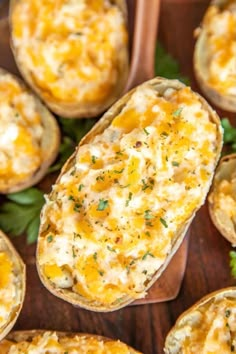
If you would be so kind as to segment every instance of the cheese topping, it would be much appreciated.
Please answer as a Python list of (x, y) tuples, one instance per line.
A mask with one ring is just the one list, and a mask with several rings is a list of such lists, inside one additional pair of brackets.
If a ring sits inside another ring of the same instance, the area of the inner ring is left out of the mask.
[(118, 354), (126, 354), (137, 353), (133, 350), (131, 351), (127, 346), (127, 345), (119, 341), (111, 340), (106, 341), (92, 336), (78, 336), (76, 335), (68, 337), (64, 336), (59, 336), (55, 333), (50, 332), (46, 332), (41, 335), (37, 335), (30, 341), (24, 341), (17, 343), (7, 340), (3, 340), (0, 344), (0, 348), (1, 354), (38, 354), (40, 351), (40, 354), (55, 354), (53, 353), (62, 354), (80, 354), (84, 353), (103, 354)]
[(11, 256), (6, 249), (5, 244), (0, 239), (0, 333), (5, 327), (11, 319), (15, 309), (19, 306), (20, 302), (18, 294), (17, 286), (18, 278), (14, 271), (14, 265), (11, 259)]
[(43, 134), (43, 129), (41, 119), (35, 103), (35, 99), (26, 89), (22, 88), (18, 82), (9, 74), (1, 74), (0, 77), (0, 162), (1, 166), (0, 171), (0, 188), (9, 185), (20, 183), (33, 174), (40, 166), (42, 159), (40, 146)]
[(208, 81), (210, 85), (223, 94), (236, 95), (236, 0), (229, 0), (223, 10), (214, 5), (210, 6), (204, 20), (204, 26), (206, 26), (207, 34), (208, 67), (209, 76)]
[(102, 103), (112, 94), (121, 74), (123, 62), (123, 51), (127, 49), (127, 31), (124, 17), (120, 9), (111, 0), (18, 0), (14, 6), (12, 16), (13, 42), (18, 54), (20, 62), (25, 63), (35, 85), (41, 89), (44, 98), (51, 98), (68, 103), (74, 102), (97, 103)]
[(175, 338), (180, 340), (181, 349), (176, 347), (176, 353), (189, 354), (209, 354), (218, 353), (231, 354), (236, 351), (236, 312), (235, 299), (225, 298), (220, 298), (213, 301), (202, 306), (191, 314), (191, 325), (185, 320), (183, 324), (175, 333)]
[(217, 126), (210, 121), (208, 112), (203, 108), (197, 96), (188, 87), (179, 90), (167, 89), (162, 98), (152, 88), (141, 88), (135, 91), (108, 128), (101, 135), (96, 135), (90, 143), (82, 145), (77, 152), (74, 165), (65, 173), (54, 187), (43, 210), (43, 217), (45, 228), (39, 242), (39, 259), (44, 275), (59, 288), (65, 288), (86, 298), (108, 305), (119, 301), (126, 296), (137, 298), (144, 296), (146, 284), (163, 264), (181, 227), (187, 222), (194, 212), (203, 202), (211, 181), (215, 161)]

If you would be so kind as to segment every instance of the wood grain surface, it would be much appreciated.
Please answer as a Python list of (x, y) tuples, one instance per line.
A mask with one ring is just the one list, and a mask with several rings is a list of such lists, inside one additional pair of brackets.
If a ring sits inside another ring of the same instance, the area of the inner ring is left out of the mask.
[[(229, 255), (230, 245), (219, 233), (213, 225), (209, 217), (207, 205), (204, 205), (198, 213), (192, 224), (187, 263), (185, 274), (180, 292), (176, 299), (168, 302), (131, 306), (112, 313), (101, 314), (75, 308), (50, 294), (40, 283), (35, 266), (35, 246), (26, 246), (24, 236), (13, 239), (14, 243), (27, 265), (27, 293), (23, 309), (14, 329), (47, 329), (65, 331), (78, 331), (92, 333), (114, 338), (118, 338), (123, 341), (146, 354), (162, 354), (165, 337), (167, 333), (182, 312), (207, 293), (226, 286), (230, 286), (236, 283), (230, 274), (229, 263)], [(208, 0), (163, 0), (161, 7), (159, 34), (160, 41), (179, 62), (183, 73), (191, 78), (192, 87), (200, 92), (195, 82), (192, 70), (192, 57), (194, 41), (193, 36), (193, 31), (198, 25), (209, 2)], [(0, 46), (0, 63), (7, 68), (12, 65), (10, 54), (6, 43), (6, 49)], [(235, 115), (218, 110), (221, 116), (228, 116), (232, 123), (236, 124)], [(1, 15), (0, 18), (0, 38), (6, 33), (1, 24)], [(129, 10), (133, 10), (134, 0), (129, 0)], [(130, 26), (132, 32), (132, 12), (130, 12)]]

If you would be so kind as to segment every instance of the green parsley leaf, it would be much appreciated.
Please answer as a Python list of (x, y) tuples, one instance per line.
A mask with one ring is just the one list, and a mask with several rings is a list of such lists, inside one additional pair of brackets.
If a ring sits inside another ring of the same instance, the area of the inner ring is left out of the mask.
[(188, 85), (190, 84), (190, 80), (186, 77), (181, 74), (178, 62), (169, 54), (166, 51), (163, 46), (159, 43), (158, 42), (156, 47), (155, 64), (155, 72), (156, 76), (161, 76), (170, 79), (178, 79)]
[(179, 163), (175, 161), (173, 161), (172, 164), (172, 166), (174, 166), (178, 167), (179, 165)]
[(144, 260), (149, 256), (154, 258), (154, 256), (151, 252), (150, 254), (150, 251), (148, 251), (143, 255), (142, 260)]
[(179, 117), (180, 116), (183, 109), (182, 107), (180, 108), (175, 111), (174, 111), (172, 115), (175, 117)]
[(143, 130), (147, 136), (150, 135), (150, 134), (145, 127), (144, 129), (143, 127)]
[(47, 237), (47, 242), (50, 243), (53, 241), (53, 237), (54, 236), (50, 235), (48, 236)]
[(166, 221), (164, 220), (166, 219), (160, 218), (160, 222), (162, 223), (165, 228), (168, 228), (168, 225)]
[(154, 218), (154, 217), (151, 213), (150, 215), (151, 211), (149, 210), (145, 210), (144, 215), (144, 217), (146, 220), (150, 220)]
[(229, 255), (230, 257), (230, 262), (231, 274), (235, 279), (236, 277), (236, 251), (230, 251)]
[(27, 236), (27, 243), (30, 244), (36, 241), (38, 234), (40, 219), (40, 213), (41, 209), (44, 204), (44, 198), (42, 192), (36, 188), (30, 188), (16, 193), (12, 193), (7, 195), (7, 201), (1, 205), (0, 210), (0, 228), (9, 235), (14, 237), (22, 234), (25, 232)]
[(116, 250), (108, 245), (107, 248), (108, 250), (112, 252), (116, 252)]
[(227, 153), (236, 152), (236, 128), (232, 126), (230, 122), (227, 118), (223, 118), (221, 121), (221, 124), (224, 130), (224, 144), (228, 145), (229, 150), (231, 150)]
[(83, 183), (82, 185), (81, 183), (78, 188), (79, 191), (81, 191), (84, 187)]
[(105, 210), (108, 206), (108, 200), (100, 199), (99, 202), (97, 210), (100, 211), (101, 211)]
[(91, 159), (93, 164), (95, 164), (97, 159), (97, 157), (93, 155), (92, 155)]

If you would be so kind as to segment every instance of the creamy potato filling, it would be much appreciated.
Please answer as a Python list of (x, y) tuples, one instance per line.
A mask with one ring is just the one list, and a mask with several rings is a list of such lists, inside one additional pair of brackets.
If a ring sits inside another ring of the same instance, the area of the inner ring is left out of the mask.
[(236, 312), (235, 299), (227, 298), (221, 298), (213, 301), (202, 306), (191, 315), (191, 325), (187, 321), (176, 331), (175, 336), (180, 342), (181, 349), (177, 350), (176, 353), (189, 354), (209, 354), (218, 353), (231, 354), (236, 351)]
[(45, 226), (39, 245), (39, 261), (44, 275), (59, 288), (66, 288), (90, 300), (94, 299), (100, 303), (109, 304), (119, 301), (126, 295), (138, 298), (144, 296), (146, 283), (163, 264), (181, 227), (188, 221), (195, 209), (201, 205), (210, 183), (215, 161), (217, 128), (215, 123), (210, 121), (208, 113), (203, 107), (197, 96), (187, 87), (179, 90), (167, 89), (162, 98), (151, 88), (142, 88), (135, 91), (108, 128), (101, 134), (95, 136), (89, 144), (82, 145), (77, 152), (74, 164), (53, 187), (53, 191), (44, 208), (43, 215)]
[(17, 286), (18, 278), (14, 271), (14, 265), (10, 255), (6, 249), (5, 245), (0, 239), (0, 331), (4, 328), (11, 319), (14, 309), (19, 306), (19, 299), (17, 295)]
[(24, 89), (20, 85), (10, 74), (1, 74), (0, 77), (0, 162), (1, 166), (0, 171), (0, 187), (10, 185), (24, 181), (27, 177), (32, 175), (40, 166), (42, 159), (40, 146), (43, 134), (43, 129), (40, 115), (35, 104), (35, 100), (33, 96)]
[(68, 337), (64, 336), (60, 337), (55, 333), (50, 332), (46, 332), (40, 335), (36, 335), (31, 341), (24, 341), (17, 343), (11, 342), (13, 341), (3, 340), (0, 344), (0, 348), (1, 354), (38, 354), (39, 352), (42, 354), (66, 354), (64, 353), (73, 354), (82, 353), (105, 354), (109, 353), (110, 354), (114, 353), (115, 354), (131, 354), (131, 352), (127, 346), (127, 345), (119, 341), (112, 340), (104, 341), (95, 337), (81, 336), (72, 336)]
[(225, 214), (236, 226), (236, 171), (232, 174), (228, 180), (223, 180), (218, 184), (216, 184), (214, 194), (214, 209), (217, 214), (220, 215), (222, 211), (224, 212), (224, 216), (225, 218)]
[(223, 94), (236, 95), (236, 4), (235, 0), (229, 0), (223, 10), (218, 8), (217, 6), (212, 5), (209, 9), (204, 20), (204, 25), (206, 26), (207, 34), (208, 66), (209, 75), (208, 80), (209, 84)]
[(67, 103), (75, 102), (96, 103), (104, 102), (112, 93), (121, 73), (124, 58), (123, 53), (127, 46), (127, 31), (124, 17), (120, 9), (111, 0), (20, 0), (15, 3), (12, 16), (13, 34), (14, 45), (18, 52), (19, 59), (27, 68), (35, 85), (41, 89), (44, 96)]

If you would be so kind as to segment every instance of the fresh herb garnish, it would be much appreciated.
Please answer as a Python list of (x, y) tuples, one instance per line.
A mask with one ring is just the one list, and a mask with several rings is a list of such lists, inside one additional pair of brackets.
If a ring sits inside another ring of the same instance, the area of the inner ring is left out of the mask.
[(154, 217), (151, 213), (150, 215), (151, 211), (149, 210), (145, 210), (144, 215), (144, 217), (146, 220), (150, 220), (154, 218)]
[(125, 206), (127, 207), (128, 206), (130, 201), (131, 201), (132, 197), (132, 193), (130, 192), (129, 191), (128, 200), (127, 198)]
[(100, 199), (99, 202), (97, 209), (99, 211), (101, 211), (105, 210), (108, 206), (108, 200)]
[(151, 252), (150, 254), (150, 251), (148, 251), (143, 255), (142, 260), (144, 260), (149, 256), (154, 258), (154, 256)]
[(168, 53), (166, 51), (163, 46), (159, 43), (158, 42), (156, 47), (155, 64), (155, 72), (156, 76), (160, 76), (165, 77), (169, 79), (178, 79), (188, 85), (190, 84), (190, 80), (186, 77), (182, 75), (181, 76), (179, 65), (177, 61)]
[(99, 276), (103, 276), (104, 275), (104, 271), (98, 270), (98, 273), (101, 275)]
[(93, 155), (92, 155), (91, 159), (93, 164), (95, 164), (97, 159), (97, 157)]
[(229, 255), (230, 257), (230, 262), (231, 274), (235, 279), (236, 277), (236, 251), (230, 251)]
[(173, 112), (173, 116), (177, 118), (178, 117), (180, 116), (183, 109), (182, 107), (180, 108), (179, 108), (175, 111)]
[(37, 239), (40, 221), (40, 212), (43, 205), (45, 201), (42, 192), (36, 188), (30, 188), (16, 193), (12, 193), (7, 195), (7, 200), (0, 208), (0, 228), (9, 235), (14, 237), (26, 233), (27, 237), (27, 243), (29, 244), (34, 243)]
[(47, 242), (50, 243), (53, 241), (53, 237), (54, 236), (50, 235), (48, 236), (47, 237)]
[(84, 188), (84, 185), (82, 184), (80, 184), (78, 188), (79, 191), (83, 190), (81, 189)]
[(178, 167), (179, 165), (179, 163), (175, 161), (173, 161), (172, 164), (172, 166), (174, 166)]
[(108, 245), (107, 248), (108, 250), (112, 252), (116, 252), (116, 250)]
[(229, 153), (236, 152), (236, 128), (232, 126), (230, 122), (227, 118), (223, 118), (221, 121), (222, 126), (224, 130), (224, 144), (227, 145), (229, 151), (227, 152)]
[(225, 317), (228, 318), (229, 318), (229, 317), (231, 313), (232, 312), (228, 309), (226, 309), (225, 312)]
[(147, 136), (150, 135), (150, 134), (145, 127), (144, 129), (143, 127), (143, 130)]
[(161, 218), (160, 217), (160, 221), (166, 229), (167, 227), (168, 229), (168, 225), (165, 219)]

